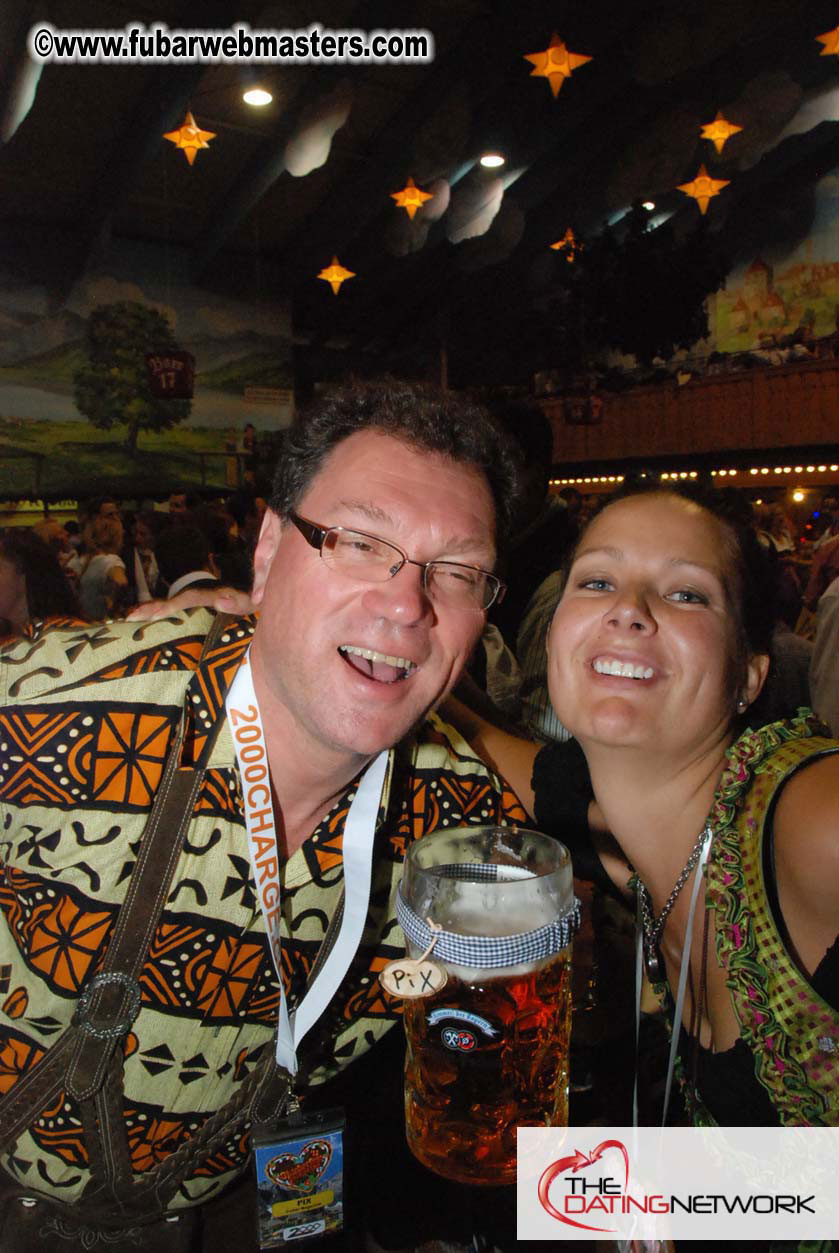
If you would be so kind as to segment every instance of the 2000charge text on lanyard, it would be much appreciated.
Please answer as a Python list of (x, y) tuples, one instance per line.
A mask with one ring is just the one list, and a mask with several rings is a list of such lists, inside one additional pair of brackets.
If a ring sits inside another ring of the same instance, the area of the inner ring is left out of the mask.
[(327, 1007), (352, 962), (362, 936), (369, 900), (374, 836), (388, 758), (385, 750), (369, 764), (360, 782), (345, 823), (343, 842), (343, 861), (345, 901), (343, 919), (334, 946), (297, 1008), (289, 1015), (281, 973), (280, 897), (280, 862), (266, 742), (248, 657), (244, 659), (227, 694), (226, 707), (241, 778), (250, 858), (257, 894), (265, 921), (273, 961), (280, 987), (280, 1000), (276, 1061), (294, 1075), (297, 1071), (296, 1047)]

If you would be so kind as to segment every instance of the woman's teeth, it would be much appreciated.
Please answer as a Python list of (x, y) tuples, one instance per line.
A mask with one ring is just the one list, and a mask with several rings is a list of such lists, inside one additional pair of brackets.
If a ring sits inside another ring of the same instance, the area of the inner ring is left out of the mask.
[(636, 679), (648, 679), (653, 677), (654, 672), (653, 668), (612, 659), (598, 659), (593, 662), (593, 667), (597, 673), (614, 676)]

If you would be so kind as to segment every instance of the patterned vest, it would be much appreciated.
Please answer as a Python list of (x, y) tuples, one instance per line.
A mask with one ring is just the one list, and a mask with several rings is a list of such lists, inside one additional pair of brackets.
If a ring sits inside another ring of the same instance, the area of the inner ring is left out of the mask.
[[(786, 949), (770, 908), (764, 874), (764, 836), (779, 790), (799, 768), (823, 755), (839, 752), (839, 742), (822, 737), (823, 725), (802, 713), (798, 718), (747, 731), (728, 751), (728, 764), (718, 787), (712, 816), (716, 833), (708, 866), (707, 901), (716, 914), (716, 944), (718, 960), (727, 973), (727, 981), (742, 1037), (754, 1055), (756, 1076), (770, 1095), (783, 1125), (839, 1125), (839, 1009), (832, 1008), (814, 991)], [(696, 1121), (711, 1121), (705, 1112)]]

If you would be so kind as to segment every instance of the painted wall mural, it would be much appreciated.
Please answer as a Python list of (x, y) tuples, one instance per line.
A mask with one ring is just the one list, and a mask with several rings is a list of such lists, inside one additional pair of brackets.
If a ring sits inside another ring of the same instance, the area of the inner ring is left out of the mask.
[(804, 239), (792, 249), (780, 246), (765, 250), (731, 273), (724, 289), (709, 299), (709, 318), (712, 346), (717, 352), (731, 353), (772, 348), (794, 335), (805, 347), (814, 340), (835, 334), (839, 326), (839, 174), (830, 174), (821, 180), (815, 190), (815, 211), (812, 227)]
[[(77, 496), (100, 493), (165, 495), (174, 486), (235, 486), (241, 477), (245, 454), (276, 443), (277, 434), (291, 422), (293, 404), (290, 310), (281, 303), (237, 301), (195, 286), (186, 275), (185, 258), (172, 249), (119, 243), (101, 268), (84, 276), (59, 305), (47, 285), (28, 283), (0, 268), (0, 495)], [(190, 354), (194, 359), (194, 393), (190, 402), (178, 389), (166, 399), (166, 353)], [(157, 396), (150, 396), (141, 415), (121, 406), (120, 393), (132, 390), (139, 360), (148, 371)], [(109, 346), (103, 362), (92, 363), (89, 336), (92, 314), (119, 342)]]

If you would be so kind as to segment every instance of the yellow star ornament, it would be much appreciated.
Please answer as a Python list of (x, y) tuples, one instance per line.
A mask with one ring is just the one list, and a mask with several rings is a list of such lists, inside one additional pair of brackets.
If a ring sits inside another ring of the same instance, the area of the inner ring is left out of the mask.
[(708, 175), (707, 169), (703, 163), (695, 177), (691, 182), (677, 186), (679, 190), (696, 200), (702, 214), (706, 213), (710, 199), (716, 196), (725, 186), (729, 185), (730, 180), (715, 179)]
[(431, 193), (426, 193), (416, 186), (413, 179), (409, 177), (405, 187), (399, 191), (390, 194), (398, 206), (404, 208), (412, 220), (418, 209), (428, 200), (433, 198)]
[(197, 126), (192, 113), (188, 111), (180, 128), (169, 133), (165, 133), (163, 137), (173, 143), (178, 148), (183, 150), (189, 165), (193, 164), (197, 150), (209, 148), (209, 140), (216, 138), (216, 133), (203, 130)]
[(354, 272), (348, 270), (339, 263), (337, 256), (333, 256), (332, 263), (327, 267), (320, 271), (317, 277), (329, 283), (334, 294), (337, 295), (343, 282), (355, 276)]
[(734, 134), (740, 132), (743, 128), (726, 120), (719, 110), (713, 122), (703, 125), (701, 129), (701, 137), (712, 141), (718, 153), (721, 152), (727, 140)]
[(569, 78), (575, 69), (592, 60), (589, 56), (571, 53), (555, 31), (546, 50), (535, 54), (528, 54), (523, 57), (534, 65), (531, 75), (546, 77), (554, 97), (558, 95), (565, 79)]
[(569, 225), (563, 237), (550, 245), (551, 249), (564, 253), (567, 262), (573, 263), (576, 253), (582, 247), (578, 243), (572, 228)]
[(839, 55), (839, 25), (838, 27), (822, 35), (816, 37), (824, 46), (820, 54), (821, 56), (830, 55)]

